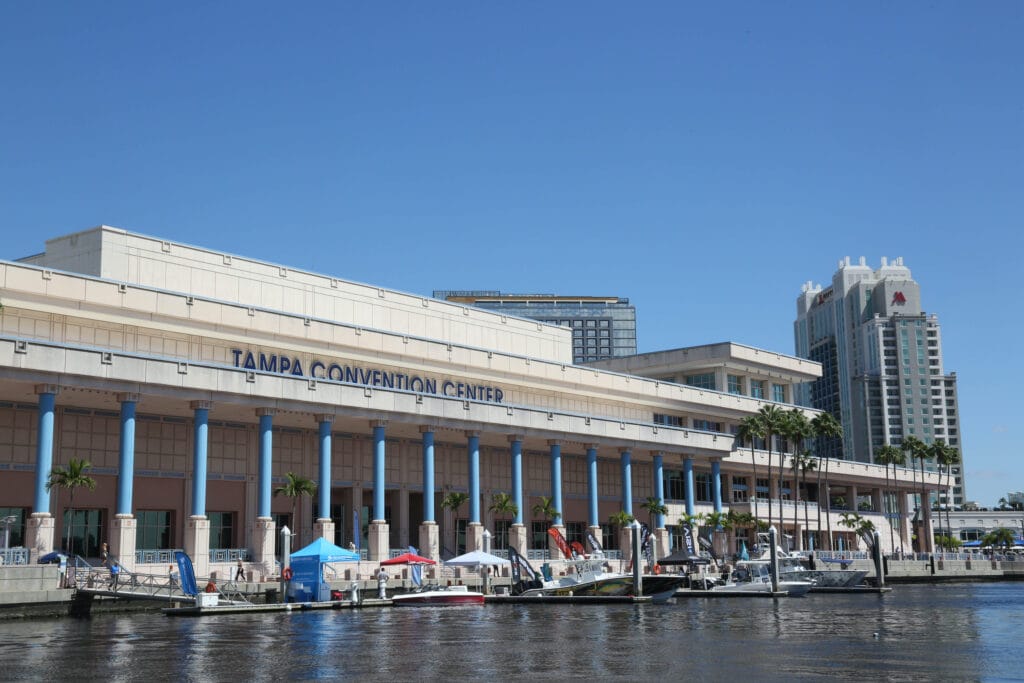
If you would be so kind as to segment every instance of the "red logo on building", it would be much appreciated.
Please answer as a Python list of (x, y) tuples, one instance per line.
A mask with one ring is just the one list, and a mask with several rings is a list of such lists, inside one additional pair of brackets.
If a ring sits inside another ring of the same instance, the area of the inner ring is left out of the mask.
[(898, 291), (893, 294), (891, 305), (902, 305), (906, 304), (906, 299), (904, 295), (901, 291)]

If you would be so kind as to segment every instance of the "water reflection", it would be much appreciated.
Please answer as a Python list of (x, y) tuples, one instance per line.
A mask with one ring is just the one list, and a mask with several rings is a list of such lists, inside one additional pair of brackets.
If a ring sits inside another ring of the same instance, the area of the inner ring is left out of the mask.
[(763, 680), (853, 679), (906, 681), (975, 680), (1019, 677), (1009, 654), (1018, 650), (1024, 617), (1016, 606), (1024, 602), (1024, 584), (966, 584), (941, 586), (898, 586), (890, 595), (817, 595), (778, 601), (759, 599), (690, 600), (664, 606), (587, 606), (519, 605), (430, 609), (339, 610), (175, 619), (156, 614), (99, 615), (87, 620), (21, 620), (0, 622), (0, 652), (3, 680), (57, 678), (133, 680), (303, 680), (336, 679), (411, 680), (512, 678), (636, 680), (640, 677)]

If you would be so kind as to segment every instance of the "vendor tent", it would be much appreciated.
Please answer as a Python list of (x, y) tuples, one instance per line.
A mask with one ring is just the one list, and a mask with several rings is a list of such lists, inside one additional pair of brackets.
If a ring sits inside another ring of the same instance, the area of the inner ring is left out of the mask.
[(293, 573), (289, 593), (297, 600), (329, 600), (330, 586), (324, 581), (323, 568), (326, 563), (335, 562), (355, 562), (360, 560), (359, 554), (342, 548), (327, 541), (321, 537), (309, 545), (291, 554), (290, 563)]

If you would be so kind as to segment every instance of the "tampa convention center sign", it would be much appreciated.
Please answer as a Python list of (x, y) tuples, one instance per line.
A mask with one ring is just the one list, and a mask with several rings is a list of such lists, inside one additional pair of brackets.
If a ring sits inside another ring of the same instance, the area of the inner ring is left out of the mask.
[(231, 349), (234, 367), (250, 370), (326, 380), (456, 398), (496, 403), (503, 402), (504, 392), (498, 387), (424, 377), (391, 370), (346, 365), (314, 359), (305, 368), (300, 358), (293, 356), (259, 353), (241, 349)]

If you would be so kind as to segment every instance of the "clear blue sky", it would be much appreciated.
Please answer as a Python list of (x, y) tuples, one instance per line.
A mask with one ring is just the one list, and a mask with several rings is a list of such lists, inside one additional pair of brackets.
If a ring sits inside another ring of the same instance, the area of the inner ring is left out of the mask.
[(42, 251), (44, 239), (101, 223), (411, 292), (469, 288), (627, 296), (637, 307), (641, 351), (729, 340), (792, 354), (796, 296), (807, 279), (827, 285), (840, 257), (903, 257), (920, 283), (925, 307), (941, 319), (946, 370), (957, 372), (969, 497), (989, 506), (1009, 491), (1024, 489), (1024, 455), (1012, 429), (1020, 429), (1021, 393), (1024, 189), (1024, 2), (515, 3), (151, 3), (9, 2), (0, 6), (0, 196), (4, 258)]

